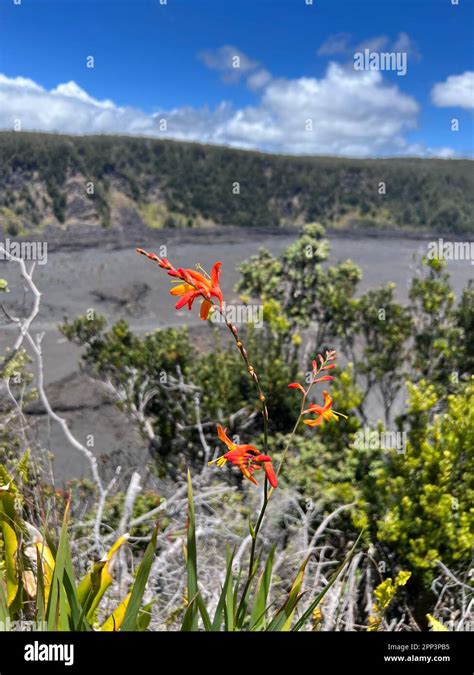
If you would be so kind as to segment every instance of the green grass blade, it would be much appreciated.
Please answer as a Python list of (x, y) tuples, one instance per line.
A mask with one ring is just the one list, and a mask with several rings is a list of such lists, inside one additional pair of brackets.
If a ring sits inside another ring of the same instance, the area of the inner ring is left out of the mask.
[(226, 574), (223, 586), (219, 598), (212, 624), (212, 631), (217, 633), (220, 629), (226, 606), (226, 600), (229, 586), (232, 580), (232, 573), (235, 551), (235, 549), (233, 552), (227, 551), (227, 559)]
[[(241, 628), (243, 625), (247, 616), (247, 611), (251, 590), (253, 580), (259, 568), (261, 556), (259, 554), (254, 563), (252, 572), (246, 581), (238, 607), (236, 611), (236, 624), (237, 628)], [(237, 593), (233, 602), (237, 603)], [(239, 581), (240, 579), (240, 571), (239, 573)]]
[(250, 630), (258, 630), (259, 626), (264, 622), (266, 606), (271, 584), (275, 549), (275, 547), (272, 547), (267, 559), (264, 570), (261, 575), (258, 581), (254, 602), (250, 619)]
[(151, 567), (154, 560), (158, 530), (157, 525), (154, 529), (151, 539), (146, 549), (138, 570), (132, 589), (130, 599), (128, 603), (121, 629), (123, 631), (135, 631), (139, 629), (138, 622), (138, 618), (142, 601)]
[(78, 598), (75, 581), (68, 534), (66, 529), (66, 536), (63, 544), (64, 556), (64, 562), (63, 587), (66, 600), (66, 605), (70, 619), (70, 630), (79, 631), (88, 629), (88, 624), (84, 621), (82, 609)]
[(312, 615), (313, 612), (319, 604), (325, 595), (330, 589), (352, 559), (354, 555), (363, 533), (362, 530), (349, 553), (341, 564), (337, 569), (326, 586), (305, 611), (292, 630), (296, 632), (300, 630)]
[[(263, 626), (263, 619), (267, 617), (272, 606), (275, 605), (275, 601), (265, 607), (264, 611), (262, 612), (260, 616), (258, 616), (256, 620), (255, 625), (250, 628), (251, 631), (254, 632), (261, 630)], [(266, 628), (263, 629), (266, 630)]]
[(212, 632), (212, 625), (209, 614), (206, 607), (203, 599), (199, 593), (197, 597), (197, 603), (199, 611), (200, 612), (204, 627), (206, 632)]
[[(234, 588), (233, 596), (234, 616), (234, 621), (236, 624), (239, 611), (238, 612), (238, 607), (237, 602), (239, 594), (241, 579), (242, 573), (242, 569), (241, 571), (240, 567), (235, 581)], [(246, 602), (245, 607), (246, 609)], [(247, 594), (248, 597), (248, 591)]]
[(193, 628), (194, 622), (194, 616), (196, 609), (197, 597), (199, 596), (195, 595), (188, 604), (185, 612), (183, 618), (181, 626), (181, 632), (190, 632), (196, 629)]
[(70, 556), (66, 561), (66, 565), (64, 573), (63, 582), (64, 589), (70, 611), (71, 630), (76, 631), (88, 630), (88, 625), (85, 619), (85, 613), (78, 600), (75, 582), (72, 567)]
[[(234, 601), (235, 595), (232, 583), (233, 576), (232, 573), (232, 568), (231, 573), (230, 581), (227, 586), (225, 606), (225, 630), (230, 632), (234, 631), (235, 627), (235, 605)], [(238, 585), (239, 577), (236, 583)]]
[(278, 611), (268, 626), (266, 631), (286, 631), (290, 629), (291, 624), (296, 607), (303, 595), (301, 591), (305, 570), (310, 557), (307, 557), (299, 569), (291, 588), (287, 599), (283, 605)]
[[(187, 533), (186, 563), (187, 569), (187, 582), (188, 602), (197, 596), (198, 592), (197, 552), (195, 530), (195, 516), (193, 494), (190, 471), (188, 470), (187, 480), (188, 482), (188, 510)], [(192, 627), (190, 630), (198, 631), (198, 606), (196, 601), (193, 605), (191, 621)]]
[(68, 540), (68, 533), (67, 529), (69, 512), (69, 503), (65, 510), (58, 546), (56, 553), (54, 570), (51, 585), (46, 614), (46, 621), (48, 625), (48, 630), (69, 630), (67, 597), (64, 587), (64, 577), (66, 564), (69, 551)]

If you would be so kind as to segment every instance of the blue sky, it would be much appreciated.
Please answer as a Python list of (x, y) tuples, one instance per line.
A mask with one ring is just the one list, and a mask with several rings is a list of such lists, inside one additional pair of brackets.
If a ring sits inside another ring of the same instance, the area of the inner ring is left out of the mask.
[[(312, 5), (303, 0), (168, 0), (165, 6), (158, 0), (20, 0), (0, 1), (0, 127), (81, 133), (127, 133), (169, 137), (298, 154), (472, 156), (473, 139), (473, 62), (474, 14), (473, 1), (427, 0), (314, 0)], [(395, 71), (354, 71), (354, 54), (366, 49), (371, 53), (406, 53), (407, 73), (401, 76)], [(94, 56), (94, 68), (86, 68), (86, 57)], [(453, 117), (459, 121), (459, 131), (451, 131)]]

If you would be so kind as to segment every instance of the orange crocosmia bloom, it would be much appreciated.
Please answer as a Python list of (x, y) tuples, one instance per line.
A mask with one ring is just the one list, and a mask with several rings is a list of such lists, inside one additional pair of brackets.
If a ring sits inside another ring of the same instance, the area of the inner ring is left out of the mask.
[(333, 400), (327, 391), (323, 391), (324, 401), (324, 406), (322, 406), (312, 403), (307, 410), (303, 411), (303, 414), (315, 413), (316, 415), (315, 419), (304, 420), (304, 423), (309, 426), (314, 427), (319, 425), (324, 421), (330, 421), (333, 417), (337, 420), (338, 415), (347, 419), (347, 416), (332, 409)]
[(323, 376), (322, 376), (313, 380), (313, 384), (315, 384), (326, 381), (330, 381), (334, 379), (333, 376), (325, 375)]
[(219, 285), (222, 262), (216, 262), (212, 268), (209, 278), (203, 274), (192, 269), (180, 268), (174, 268), (166, 258), (159, 258), (156, 254), (148, 253), (142, 249), (137, 249), (137, 252), (144, 255), (158, 264), (162, 268), (167, 270), (169, 276), (174, 277), (173, 281), (182, 282), (173, 287), (170, 293), (174, 296), (181, 296), (176, 305), (176, 309), (180, 309), (186, 305), (191, 311), (194, 300), (200, 296), (203, 300), (200, 311), (200, 317), (203, 321), (208, 318), (213, 302), (213, 298), (218, 300), (220, 308), (223, 309), (223, 296)]
[(191, 269), (180, 269), (169, 271), (167, 274), (185, 282), (175, 286), (170, 292), (173, 296), (182, 296), (176, 305), (176, 310), (186, 305), (191, 311), (194, 300), (200, 296), (203, 298), (200, 313), (200, 318), (204, 320), (208, 318), (212, 305), (212, 298), (216, 298), (219, 302), (221, 309), (223, 305), (223, 296), (219, 285), (221, 262), (216, 262), (212, 268), (210, 278), (208, 278), (199, 272)]
[(232, 442), (221, 425), (217, 425), (218, 437), (230, 450), (220, 457), (208, 463), (211, 464), (215, 463), (219, 466), (225, 465), (227, 461), (238, 467), (246, 478), (253, 483), (258, 484), (254, 476), (254, 472), (263, 468), (271, 486), (276, 489), (278, 483), (277, 478), (271, 463), (271, 458), (267, 455), (261, 454), (253, 445), (240, 445)]
[(300, 390), (303, 394), (306, 394), (306, 391), (300, 383), (295, 382), (295, 383), (288, 384), (288, 388), (292, 389), (296, 389)]

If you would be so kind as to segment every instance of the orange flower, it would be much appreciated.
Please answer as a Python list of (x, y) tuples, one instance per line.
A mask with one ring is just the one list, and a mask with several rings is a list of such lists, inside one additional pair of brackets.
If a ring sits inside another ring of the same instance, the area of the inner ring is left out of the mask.
[(326, 351), (326, 359), (320, 353), (318, 356), (320, 363), (319, 367), (316, 359), (312, 359), (312, 377), (307, 390), (300, 383), (296, 382), (288, 384), (288, 388), (293, 389), (297, 389), (306, 397), (314, 384), (334, 380), (333, 376), (327, 375), (317, 376), (323, 371), (330, 370), (336, 368), (336, 365), (328, 362), (336, 359), (337, 357), (336, 353), (333, 349), (332, 351)]
[(300, 390), (303, 395), (306, 395), (307, 392), (306, 391), (300, 383), (295, 382), (295, 383), (288, 384), (288, 388), (292, 389), (296, 389)]
[(200, 318), (204, 320), (208, 318), (213, 303), (211, 299), (216, 298), (221, 309), (223, 308), (223, 296), (219, 285), (221, 268), (222, 262), (216, 262), (212, 268), (210, 276), (206, 276), (201, 273), (191, 269), (179, 268), (175, 269), (166, 258), (160, 258), (155, 254), (146, 252), (145, 250), (138, 248), (137, 252), (156, 262), (159, 266), (168, 271), (168, 275), (174, 277), (173, 281), (183, 281), (171, 289), (170, 293), (174, 296), (181, 296), (176, 305), (176, 309), (180, 309), (186, 305), (191, 311), (194, 300), (199, 297), (203, 298), (200, 311)]
[(324, 421), (330, 421), (333, 417), (337, 420), (338, 416), (343, 417), (347, 420), (347, 416), (340, 413), (332, 409), (333, 401), (331, 397), (327, 391), (323, 391), (324, 401), (324, 406), (320, 406), (316, 404), (311, 404), (307, 410), (306, 410), (301, 414), (315, 413), (316, 415), (315, 419), (304, 420), (304, 423), (309, 426), (314, 427), (319, 425)]
[(223, 429), (221, 425), (217, 425), (218, 437), (229, 448), (229, 452), (208, 463), (211, 464), (215, 463), (219, 466), (223, 466), (228, 461), (239, 468), (244, 476), (253, 483), (258, 484), (253, 475), (254, 472), (259, 470), (263, 467), (267, 478), (273, 488), (277, 488), (277, 478), (272, 466), (270, 456), (261, 454), (253, 445), (239, 445), (232, 442), (230, 438), (226, 435), (226, 429)]

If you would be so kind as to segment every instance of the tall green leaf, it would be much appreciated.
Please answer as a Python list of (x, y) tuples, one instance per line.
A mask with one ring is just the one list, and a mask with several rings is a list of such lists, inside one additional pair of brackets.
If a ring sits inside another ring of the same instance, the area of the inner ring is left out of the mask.
[(253, 568), (247, 579), (242, 592), (240, 601), (237, 607), (238, 585), (240, 581), (241, 570), (239, 570), (238, 581), (235, 587), (234, 598), (234, 603), (237, 608), (235, 613), (236, 619), (236, 627), (240, 629), (244, 624), (247, 617), (247, 611), (249, 603), (253, 580), (259, 568), (261, 555), (259, 553), (254, 563)]
[(203, 599), (200, 593), (198, 593), (196, 600), (198, 606), (199, 612), (201, 616), (205, 631), (210, 633), (212, 630), (212, 626), (209, 614)]
[(5, 583), (0, 575), (0, 624), (4, 625), (8, 623), (9, 618), (9, 613), (7, 603), (7, 592)]
[(181, 626), (181, 632), (188, 632), (193, 631), (194, 614), (196, 610), (197, 604), (197, 594), (188, 604), (185, 611), (182, 621)]
[(234, 631), (235, 625), (235, 619), (234, 590), (232, 584), (232, 573), (231, 576), (231, 582), (227, 585), (226, 598), (224, 609), (225, 621), (225, 629), (230, 632)]
[(269, 631), (287, 631), (290, 629), (295, 609), (303, 594), (301, 592), (304, 575), (307, 564), (309, 560), (309, 555), (300, 567), (284, 604), (278, 611), (266, 629)]
[(155, 557), (155, 551), (158, 532), (158, 526), (155, 526), (151, 539), (147, 546), (142, 560), (138, 569), (137, 574), (132, 589), (130, 599), (127, 606), (122, 626), (122, 631), (137, 631), (140, 627), (138, 621), (142, 601), (149, 575), (151, 567)]
[(188, 469), (187, 479), (188, 485), (188, 502), (187, 535), (186, 560), (187, 574), (187, 588), (189, 608), (192, 602), (191, 618), (191, 631), (198, 631), (198, 607), (197, 602), (192, 603), (193, 599), (197, 597), (198, 591), (197, 553), (195, 527), (195, 515), (191, 475)]
[(213, 632), (220, 631), (221, 624), (226, 606), (226, 600), (229, 586), (231, 585), (232, 579), (232, 573), (235, 551), (231, 552), (227, 549), (227, 557), (226, 574), (219, 598), (212, 624), (211, 629)]
[(69, 511), (69, 502), (65, 510), (56, 556), (46, 614), (46, 619), (48, 626), (48, 630), (62, 630), (67, 631), (69, 627), (68, 616), (68, 605), (66, 592), (64, 586), (64, 576), (67, 563), (71, 564), (68, 543), (68, 534), (67, 530)]
[(18, 555), (19, 543), (15, 523), (15, 515), (14, 500), (13, 496), (9, 490), (9, 486), (0, 488), (0, 525), (2, 532), (4, 544), (4, 554), (6, 577), (6, 592), (7, 606), (10, 607), (13, 603), (17, 595), (19, 589), (18, 560)]
[(259, 578), (256, 590), (254, 602), (250, 619), (250, 630), (259, 630), (257, 629), (265, 623), (265, 612), (267, 605), (267, 601), (271, 584), (275, 549), (276, 547), (272, 547), (267, 559), (264, 570)]

